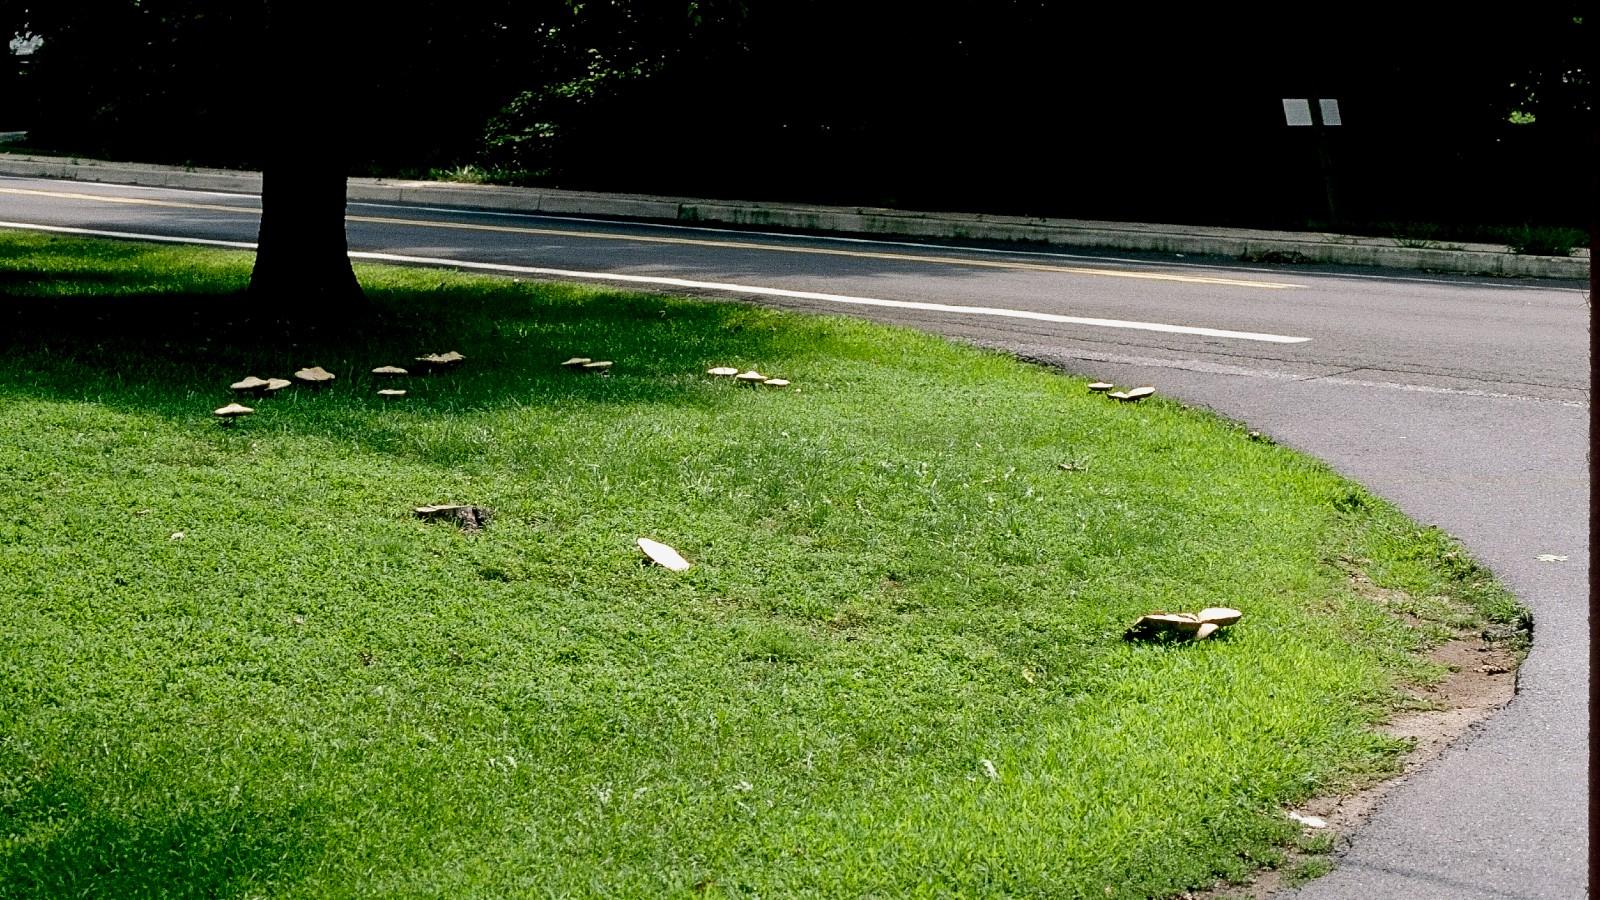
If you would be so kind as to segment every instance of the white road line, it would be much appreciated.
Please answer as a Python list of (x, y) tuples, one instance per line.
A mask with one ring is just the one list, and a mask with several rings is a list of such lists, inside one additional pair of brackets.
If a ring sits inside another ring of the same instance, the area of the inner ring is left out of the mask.
[[(985, 247), (832, 235), (738, 229), (625, 219), (607, 219), (564, 215), (370, 201), (350, 201), (347, 205), (474, 216), (529, 219), (642, 228), (705, 232), (715, 234), (757, 236), (782, 239), (871, 245), (1018, 257), (1115, 262), (1133, 266), (1208, 269), (1217, 271), (1262, 273), (1278, 276), (1322, 277), (1413, 282), (1462, 286), (1483, 286), (1524, 290), (1583, 292), (1582, 288), (1509, 282), (1473, 283), (1464, 279), (1491, 277), (1462, 275), (1460, 280), (1399, 274), (1334, 272), (1291, 272), (1280, 269), (1188, 261), (1179, 253), (1174, 260), (1154, 260), (1095, 254)], [(1164, 251), (1127, 251), (1134, 252), (1159, 253)]]
[[(761, 296), (784, 297), (842, 304), (1033, 320), (1046, 322), (1288, 344), (1308, 342), (1310, 338), (1148, 322), (1071, 316), (1023, 310), (882, 299), (782, 289), (763, 286), (701, 281), (673, 278), (533, 267), (445, 258), (353, 251), (348, 254), (353, 259), (429, 265), (562, 278), (655, 285)], [(253, 243), (5, 222), (0, 222), (0, 227), (105, 237), (255, 249)]]
[(192, 244), (256, 250), (256, 243), (138, 233), (24, 223), (0, 222), (0, 228), (8, 228), (101, 237), (183, 244)]
[[(1591, 404), (1586, 401), (1510, 393), (1472, 388), (1459, 388), (1403, 382), (1354, 378), (1347, 375), (1320, 375), (1224, 364), (1194, 359), (1173, 359), (1041, 346), (1029, 348), (1038, 355), (1029, 358), (1061, 358), (1142, 367), (1161, 368), (1210, 374), (1312, 384), (1324, 384), (1492, 399), (1554, 404), (1566, 407), (1588, 409)], [(1014, 351), (1015, 345), (990, 344)]]
[(752, 285), (699, 281), (666, 277), (589, 272), (381, 253), (351, 252), (351, 258), (457, 267), (472, 269), (590, 280), (611, 281), (812, 300), (842, 304), (1021, 319), (1058, 323), (1288, 344), (1308, 342), (1311, 338), (1136, 321), (1071, 316), (1022, 310), (882, 299), (783, 289)]
[[(1084, 268), (965, 256), (934, 256), (859, 249), (831, 249), (799, 242), (781, 243), (699, 239), (682, 236), (647, 235), (619, 230), (579, 232), (560, 228), (499, 225), (467, 221), (446, 221), (393, 216), (379, 217), (346, 215), (347, 222), (354, 223), (543, 235), (583, 240), (597, 240), (698, 246), (712, 248), (869, 258), (902, 262), (1043, 271), (1059, 273), (1165, 281), (1194, 284), (1210, 284), (1273, 290), (1291, 289), (1298, 286), (1291, 283), (1240, 280), (1154, 271), (1139, 272), (1128, 268)], [(0, 194), (34, 195), (52, 198), (207, 210), (260, 216), (260, 210), (250, 207), (192, 203), (179, 200), (128, 197), (89, 192), (68, 192), (0, 187)]]
[[(1395, 273), (1313, 272), (1292, 273), (1279, 269), (1188, 261), (1151, 260), (1093, 254), (995, 248), (789, 232), (773, 232), (622, 219), (605, 219), (577, 216), (368, 201), (351, 201), (346, 205), (444, 213), (456, 215), (532, 219), (653, 229), (693, 231), (717, 234), (757, 236), (796, 241), (802, 240), (948, 251), (1004, 256), (1115, 262), (1133, 266), (1157, 266), (1220, 271), (1260, 273), (1278, 276), (1295, 275), (1306, 278), (1338, 278), (1360, 280), (1392, 281), (1522, 290), (1585, 293), (1585, 288), (1554, 285), (1481, 280), (1489, 276), (1462, 276), (1458, 280)], [(120, 185), (108, 182), (74, 182), (131, 189), (232, 197), (260, 197), (256, 194), (152, 186)], [(56, 181), (60, 179), (0, 176), (11, 180)]]
[(0, 180), (39, 182), (58, 184), (65, 180), (77, 185), (103, 187), (129, 191), (174, 192), (238, 199), (249, 198), (259, 201), (259, 193), (239, 191), (218, 191), (190, 188), (181, 188), (153, 185), (124, 184), (116, 182), (45, 177), (0, 175)]

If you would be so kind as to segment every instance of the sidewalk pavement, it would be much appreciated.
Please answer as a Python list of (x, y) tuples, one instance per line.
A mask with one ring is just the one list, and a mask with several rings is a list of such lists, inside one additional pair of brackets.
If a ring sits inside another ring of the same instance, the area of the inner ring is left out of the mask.
[[(459, 207), (553, 215), (578, 215), (698, 224), (718, 224), (779, 230), (932, 240), (1010, 242), (1066, 248), (1219, 256), (1252, 261), (1377, 267), (1461, 274), (1588, 280), (1590, 268), (1589, 249), (1581, 249), (1572, 257), (1518, 255), (1499, 245), (1404, 246), (1394, 239), (1332, 234), (953, 213), (921, 212), (880, 208), (819, 206), (776, 202), (728, 201), (422, 181), (350, 178), (347, 187), (348, 200)], [(0, 153), (0, 175), (59, 178), (81, 181), (259, 194), (260, 173)]]

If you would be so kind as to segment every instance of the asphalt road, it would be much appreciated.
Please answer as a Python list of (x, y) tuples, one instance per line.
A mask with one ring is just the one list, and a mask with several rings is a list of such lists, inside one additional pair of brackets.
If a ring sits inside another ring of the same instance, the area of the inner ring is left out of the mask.
[[(480, 264), (526, 277), (633, 278), (637, 287), (868, 318), (930, 330), (1122, 384), (1142, 384), (1247, 423), (1285, 444), (1318, 456), (1410, 513), (1459, 536), (1535, 613), (1535, 642), (1510, 705), (1392, 791), (1332, 874), (1296, 892), (1302, 898), (1569, 898), (1586, 896), (1588, 682), (1589, 308), (1583, 285), (1248, 265), (1219, 260), (1051, 253), (884, 243), (353, 203), (348, 226), (351, 251)], [(0, 222), (246, 243), (256, 237), (256, 197), (0, 177)], [(1566, 562), (1538, 562), (1540, 553), (1567, 556)]]

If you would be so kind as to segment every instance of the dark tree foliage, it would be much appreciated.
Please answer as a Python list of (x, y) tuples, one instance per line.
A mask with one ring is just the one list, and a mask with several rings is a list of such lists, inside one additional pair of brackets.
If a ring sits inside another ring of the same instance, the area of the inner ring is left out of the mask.
[[(413, 174), (471, 163), (510, 177), (563, 186), (1122, 219), (1301, 226), (1327, 216), (1322, 160), (1330, 160), (1343, 217), (1371, 221), (1582, 223), (1590, 96), (1583, 3), (1563, 0), (1468, 13), (1458, 5), (1356, 4), (1168, 9), (1031, 0), (741, 2), (737, 0), (426, 0), (401, 6), (273, 0), (89, 0), (71, 3), (0, 0), (0, 26), (46, 37), (22, 84), (36, 141), (79, 152), (196, 163), (265, 164), (270, 148), (289, 143), (347, 173)], [(1322, 134), (1284, 126), (1284, 97), (1337, 97), (1345, 124)]]
[[(1579, 3), (1527, 5), (1489, 15), (1403, 5), (1351, 4), (1181, 10), (1020, 0), (948, 3), (801, 1), (752, 6), (731, 40), (680, 57), (656, 77), (621, 82), (555, 133), (540, 164), (562, 185), (1105, 218), (1299, 225), (1326, 214), (1316, 134), (1284, 125), (1283, 98), (1338, 98), (1346, 124), (1323, 135), (1348, 215), (1371, 220), (1583, 221), (1572, 180), (1585, 166), (1581, 121), (1590, 89), (1578, 55), (1586, 33)], [(1517, 109), (1533, 115), (1532, 123), (1512, 124)]]

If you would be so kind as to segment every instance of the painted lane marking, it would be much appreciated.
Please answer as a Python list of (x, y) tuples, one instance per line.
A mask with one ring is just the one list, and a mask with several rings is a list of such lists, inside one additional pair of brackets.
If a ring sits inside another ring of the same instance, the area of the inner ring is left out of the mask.
[(1022, 310), (860, 297), (728, 283), (699, 281), (666, 277), (590, 272), (370, 252), (350, 252), (352, 258), (466, 268), (577, 279), (611, 281), (811, 300), (849, 305), (868, 306), (1020, 319), (1058, 323), (1288, 344), (1308, 342), (1311, 338), (1135, 321), (1071, 316)]
[[(1463, 396), (1483, 399), (1554, 404), (1565, 407), (1587, 409), (1592, 405), (1587, 401), (1474, 388), (1462, 388), (1350, 377), (1350, 373), (1368, 370), (1362, 367), (1343, 374), (1329, 375), (1308, 374), (1219, 363), (1196, 359), (1178, 359), (1121, 354), (1085, 350), (1038, 346), (1029, 348), (1040, 355), (1023, 357), (1035, 360), (1061, 358), (1141, 367), (1170, 369), (1208, 374), (1242, 377), (1294, 383), (1323, 384), (1433, 394)], [(1015, 352), (1015, 345), (988, 345)]]
[(207, 210), (260, 215), (259, 208), (235, 205), (205, 204), (182, 201), (108, 195), (87, 193), (14, 188), (0, 188), (0, 194), (47, 197), (63, 199), (80, 200), (119, 204)]
[(4, 228), (133, 240), (192, 245), (201, 245), (253, 250), (257, 248), (257, 243), (192, 237), (186, 237), (62, 226), (10, 222), (0, 221), (0, 228)]
[[(541, 275), (558, 278), (643, 284), (750, 295), (805, 299), (841, 304), (1020, 319), (1066, 324), (1287, 344), (1304, 343), (1311, 338), (1148, 322), (1071, 316), (1022, 310), (894, 300), (791, 290), (752, 285), (698, 281), (666, 277), (556, 269), (435, 257), (425, 257), (375, 252), (352, 251), (348, 255), (353, 259), (428, 265), (519, 274)], [(85, 235), (255, 249), (254, 243), (201, 239), (21, 223), (0, 222), (1, 227)]]
[[(1166, 273), (1032, 263), (1010, 260), (983, 259), (800, 246), (786, 246), (743, 241), (623, 234), (603, 232), (413, 219), (394, 217), (348, 215), (345, 220), (358, 223), (584, 239), (774, 252), (808, 255), (848, 257), (914, 263), (1043, 272), (1274, 290), (1301, 288), (1301, 284)], [(0, 187), (0, 194), (41, 196), (97, 202), (216, 211), (259, 216), (260, 210), (256, 208), (153, 199)]]
[[(455, 208), (394, 202), (350, 201), (347, 205), (390, 209), (411, 210), (468, 216), (495, 217), (607, 225), (626, 227), (767, 237), (779, 239), (938, 250), (1012, 257), (1105, 261), (1131, 266), (1180, 266), (1187, 269), (1204, 269), (1225, 272), (1248, 272), (1282, 276), (1282, 270), (1256, 266), (1230, 265), (1184, 260), (1180, 262), (1098, 254), (972, 246), (800, 232), (777, 232), (625, 219), (607, 219), (549, 213), (534, 213), (459, 207)], [(1303, 274), (1307, 278), (1334, 278), (1439, 284), (1460, 287), (1481, 287), (1558, 292), (1583, 293), (1585, 289), (1548, 285), (1484, 280), (1487, 276), (1462, 275), (1456, 279), (1417, 276), (1398, 272), (1364, 273), (1316, 271)], [(1158, 254), (1166, 251), (1131, 251)]]
[[(623, 227), (755, 236), (781, 239), (939, 250), (978, 254), (1113, 262), (1130, 266), (1155, 266), (1180, 265), (1184, 268), (1283, 275), (1281, 270), (1252, 266), (1230, 265), (1185, 260), (1181, 263), (1085, 253), (999, 248), (795, 232), (776, 232), (624, 219), (609, 219), (580, 216), (426, 205), (399, 202), (349, 201), (348, 206), (424, 211), (467, 216), (514, 218), (561, 222), (575, 222)], [(1302, 277), (1436, 284), (1450, 286), (1564, 293), (1587, 293), (1587, 288), (1497, 280), (1488, 281), (1485, 276), (1431, 277), (1395, 272), (1368, 273), (1318, 271), (1305, 273)], [(141, 185), (126, 185), (109, 182), (89, 182), (98, 186), (122, 189), (194, 194), (205, 196), (259, 198), (259, 194)], [(0, 180), (32, 182), (53, 180), (18, 176), (0, 176)]]
[(983, 259), (778, 245), (741, 241), (667, 237), (467, 223), (451, 223), (390, 217), (349, 216), (348, 220), (362, 223), (425, 227), (644, 243), (650, 243), (813, 255), (849, 257), (902, 262), (1057, 273), (1276, 290), (1297, 288), (1302, 285), (1286, 283), (1122, 270)]

